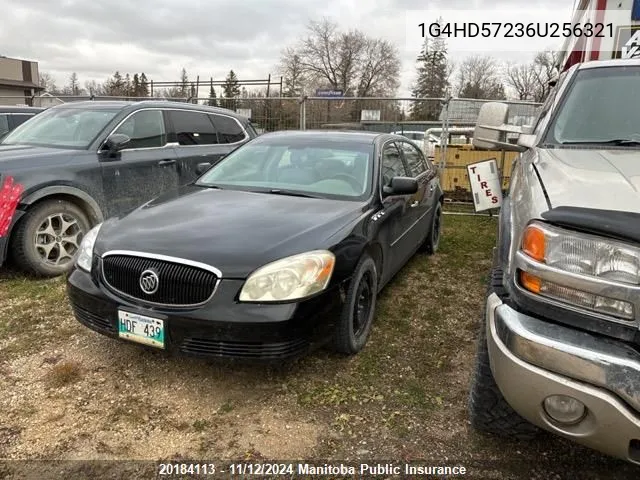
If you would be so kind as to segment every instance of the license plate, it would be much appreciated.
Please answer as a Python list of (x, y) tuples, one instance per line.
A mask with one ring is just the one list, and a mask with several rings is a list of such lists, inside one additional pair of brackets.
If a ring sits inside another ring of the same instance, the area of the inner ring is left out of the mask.
[(162, 319), (146, 316), (130, 312), (118, 310), (119, 337), (132, 341), (164, 349), (165, 347), (164, 322)]

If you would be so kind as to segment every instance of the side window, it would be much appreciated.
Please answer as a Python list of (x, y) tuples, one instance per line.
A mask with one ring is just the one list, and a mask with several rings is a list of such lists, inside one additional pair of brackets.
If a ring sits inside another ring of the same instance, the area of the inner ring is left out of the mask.
[(211, 114), (211, 116), (218, 132), (220, 140), (220, 143), (236, 143), (244, 140), (246, 136), (244, 131), (238, 122), (233, 118), (222, 115)]
[(12, 116), (12, 120), (13, 124), (12, 128), (15, 128), (23, 123), (32, 117), (33, 117), (33, 114), (16, 114)]
[(408, 174), (399, 151), (395, 143), (390, 143), (385, 145), (382, 152), (382, 161), (381, 165), (382, 171), (382, 183), (384, 186), (388, 185), (393, 177), (400, 176), (408, 176)]
[(216, 130), (208, 115), (204, 113), (184, 111), (179, 111), (168, 111), (177, 137), (177, 142), (181, 145), (185, 146), (194, 145), (211, 145), (220, 143)]
[(402, 142), (400, 143), (403, 153), (405, 159), (412, 176), (417, 177), (427, 171), (427, 167), (425, 163), (422, 155), (420, 151), (414, 146), (407, 142)]
[(0, 114), (0, 135), (3, 135), (9, 131), (8, 115)]
[(163, 147), (166, 143), (166, 133), (162, 111), (153, 109), (155, 110), (143, 110), (135, 113), (122, 123), (114, 133), (127, 135), (131, 138), (130, 142), (126, 144), (126, 149), (147, 148)]

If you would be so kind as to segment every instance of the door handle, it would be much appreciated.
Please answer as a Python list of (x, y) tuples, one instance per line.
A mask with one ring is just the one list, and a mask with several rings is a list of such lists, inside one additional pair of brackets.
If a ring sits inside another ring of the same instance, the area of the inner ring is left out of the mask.
[(158, 165), (161, 166), (165, 166), (172, 165), (176, 163), (175, 159), (166, 159), (158, 162)]
[(420, 202), (416, 200), (417, 201), (412, 202), (410, 205), (411, 209), (412, 208), (418, 207)]

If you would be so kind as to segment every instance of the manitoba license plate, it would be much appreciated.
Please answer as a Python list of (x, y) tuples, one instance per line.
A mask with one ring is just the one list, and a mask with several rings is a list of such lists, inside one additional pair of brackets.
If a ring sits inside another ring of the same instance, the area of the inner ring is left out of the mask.
[(118, 312), (119, 337), (132, 341), (165, 349), (164, 320), (120, 310)]

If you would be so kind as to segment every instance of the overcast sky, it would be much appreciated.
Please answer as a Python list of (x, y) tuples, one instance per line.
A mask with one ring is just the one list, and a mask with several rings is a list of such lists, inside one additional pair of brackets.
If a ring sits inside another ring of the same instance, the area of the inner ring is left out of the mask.
[[(414, 24), (433, 22), (432, 12), (462, 9), (464, 13), (454, 21), (477, 21), (472, 10), (483, 8), (487, 14), (526, 6), (539, 6), (556, 13), (558, 23), (569, 21), (573, 0), (508, 1), (458, 0), (240, 0), (159, 0), (135, 2), (128, 0), (0, 0), (0, 55), (39, 61), (40, 69), (53, 75), (59, 87), (67, 83), (70, 72), (77, 72), (81, 82), (88, 80), (103, 81), (117, 70), (123, 73), (145, 72), (148, 78), (157, 81), (177, 80), (183, 66), (193, 81), (198, 74), (201, 79), (222, 79), (233, 68), (240, 79), (266, 78), (270, 72), (275, 75), (280, 51), (301, 38), (309, 21), (328, 16), (345, 28), (357, 28), (370, 35), (388, 39), (398, 46), (403, 64), (401, 96), (408, 94), (415, 74), (415, 58), (421, 46), (419, 42), (411, 40), (416, 34), (408, 31), (407, 11), (431, 8), (423, 14), (412, 12)], [(527, 61), (542, 43), (532, 39), (526, 52), (514, 52), (513, 48), (493, 52), (494, 56), (504, 59)], [(463, 57), (474, 40), (465, 40), (465, 44), (451, 54), (455, 59)]]

